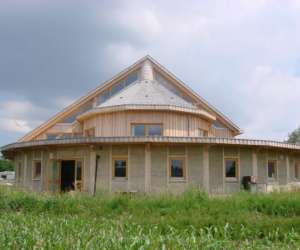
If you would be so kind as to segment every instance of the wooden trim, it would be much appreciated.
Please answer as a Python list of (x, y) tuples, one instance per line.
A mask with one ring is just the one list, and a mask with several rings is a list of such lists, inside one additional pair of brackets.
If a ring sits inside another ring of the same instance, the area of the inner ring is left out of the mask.
[[(128, 178), (128, 156), (113, 156), (112, 159), (112, 177), (117, 179), (120, 178)], [(118, 160), (126, 161), (126, 166), (125, 171), (126, 175), (123, 177), (119, 177), (115, 175), (115, 161)]]
[[(225, 156), (224, 159), (224, 177), (226, 182), (238, 182), (240, 178), (240, 157), (238, 156)], [(235, 161), (236, 163), (236, 177), (226, 177), (226, 161), (228, 160)]]
[(180, 113), (186, 113), (198, 115), (206, 120), (212, 121), (216, 121), (216, 117), (208, 113), (207, 111), (199, 109), (186, 108), (178, 106), (166, 105), (140, 105), (130, 104), (126, 104), (124, 105), (120, 105), (105, 107), (99, 108), (95, 108), (84, 113), (78, 116), (77, 119), (78, 121), (82, 121), (95, 115), (100, 114), (117, 112), (124, 111), (140, 110), (161, 111), (172, 111)]

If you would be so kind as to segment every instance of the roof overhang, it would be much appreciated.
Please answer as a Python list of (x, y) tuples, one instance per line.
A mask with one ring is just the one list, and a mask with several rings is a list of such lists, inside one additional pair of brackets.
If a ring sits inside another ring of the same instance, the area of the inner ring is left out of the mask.
[(99, 114), (116, 112), (125, 111), (134, 111), (138, 110), (143, 111), (168, 111), (186, 113), (197, 115), (201, 116), (202, 118), (207, 120), (214, 121), (216, 120), (216, 117), (207, 112), (207, 111), (199, 109), (192, 109), (183, 107), (168, 105), (136, 105), (129, 104), (125, 105), (121, 105), (106, 107), (99, 108), (95, 108), (82, 114), (76, 118), (78, 121), (82, 121), (95, 115)]
[(165, 144), (191, 144), (214, 145), (248, 146), (248, 147), (280, 149), (296, 151), (300, 154), (300, 145), (274, 141), (242, 139), (228, 138), (204, 137), (174, 137), (156, 136), (138, 137), (131, 136), (127, 137), (90, 137), (78, 138), (66, 139), (44, 140), (24, 142), (19, 142), (7, 145), (1, 148), (2, 153), (5, 155), (12, 153), (16, 150), (20, 150), (39, 147), (60, 146), (87, 145), (117, 144), (138, 144), (142, 143)]

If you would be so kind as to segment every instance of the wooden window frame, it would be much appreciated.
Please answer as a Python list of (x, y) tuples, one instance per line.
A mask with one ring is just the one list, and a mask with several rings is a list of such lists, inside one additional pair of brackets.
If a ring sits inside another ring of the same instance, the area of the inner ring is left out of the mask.
[[(294, 166), (294, 177), (296, 181), (300, 181), (300, 161), (295, 161)], [(297, 176), (296, 174), (297, 172)]]
[[(169, 163), (169, 178), (172, 180), (186, 180), (186, 157), (181, 155), (180, 156), (172, 155), (173, 156), (169, 156), (168, 165)], [(172, 160), (182, 160), (183, 162), (183, 175), (182, 177), (178, 177), (172, 176)]]
[(22, 175), (21, 177), (22, 170), (22, 166), (23, 164), (21, 160), (18, 160), (16, 163), (16, 170), (17, 168), (16, 175), (16, 180), (18, 183), (21, 182)]
[[(240, 161), (239, 157), (224, 157), (224, 177), (227, 183), (228, 182), (238, 182), (239, 178), (240, 170)], [(228, 160), (235, 161), (236, 163), (236, 176), (234, 177), (227, 177), (226, 174), (226, 161)]]
[[(40, 181), (41, 180), (42, 172), (42, 161), (40, 160), (33, 160), (32, 171), (32, 180), (36, 181)], [(40, 171), (40, 175), (38, 177), (36, 174), (36, 163), (40, 162), (38, 163), (40, 163), (40, 169), (41, 167)]]
[[(269, 160), (268, 158), (267, 163), (267, 179), (272, 181), (276, 181), (278, 178), (278, 164), (277, 160)], [(269, 171), (268, 173), (269, 169), (269, 162), (274, 162), (275, 164), (275, 177), (269, 177)]]
[[(112, 159), (112, 177), (115, 179), (127, 179), (128, 177), (128, 157), (126, 156), (113, 156)], [(125, 176), (119, 177), (120, 176), (116, 176), (115, 169), (115, 161), (117, 160), (121, 160), (126, 162), (125, 174), (126, 172)]]
[[(134, 133), (134, 126), (137, 125), (144, 125), (144, 133), (145, 135), (143, 136), (149, 136), (149, 126), (153, 125), (157, 125), (161, 126), (161, 133), (162, 131), (161, 135), (156, 135), (159, 136), (163, 136), (164, 132), (164, 130), (163, 123), (131, 123), (131, 135), (135, 137), (139, 137), (140, 136), (135, 136)], [(155, 136), (154, 134), (153, 136)]]

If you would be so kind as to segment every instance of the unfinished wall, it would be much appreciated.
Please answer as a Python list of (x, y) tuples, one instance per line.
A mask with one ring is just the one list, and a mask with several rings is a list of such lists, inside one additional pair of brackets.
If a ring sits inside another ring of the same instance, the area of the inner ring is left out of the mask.
[(132, 191), (145, 192), (145, 145), (130, 145), (129, 148), (129, 190)]
[(224, 177), (223, 156), (223, 148), (220, 146), (213, 146), (209, 148), (209, 176), (210, 192), (213, 193), (219, 194), (224, 192)]
[(167, 146), (151, 145), (151, 192), (156, 193), (163, 192), (167, 190), (168, 171), (167, 170)]
[(193, 146), (187, 146), (187, 163), (188, 177), (188, 181), (189, 185), (196, 187), (198, 187), (204, 190), (203, 183), (203, 146), (197, 145)]

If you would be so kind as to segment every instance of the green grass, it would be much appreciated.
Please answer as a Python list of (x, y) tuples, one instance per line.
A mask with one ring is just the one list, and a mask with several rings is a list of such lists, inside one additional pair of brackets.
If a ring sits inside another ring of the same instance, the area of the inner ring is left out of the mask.
[(95, 197), (82, 194), (49, 195), (18, 191), (14, 189), (0, 187), (0, 249), (254, 249), (300, 249), (300, 192), (251, 195), (247, 193), (240, 193), (229, 197), (209, 198), (206, 194), (193, 190), (187, 192), (180, 196), (165, 195), (157, 196), (146, 196), (114, 195), (100, 194)]

